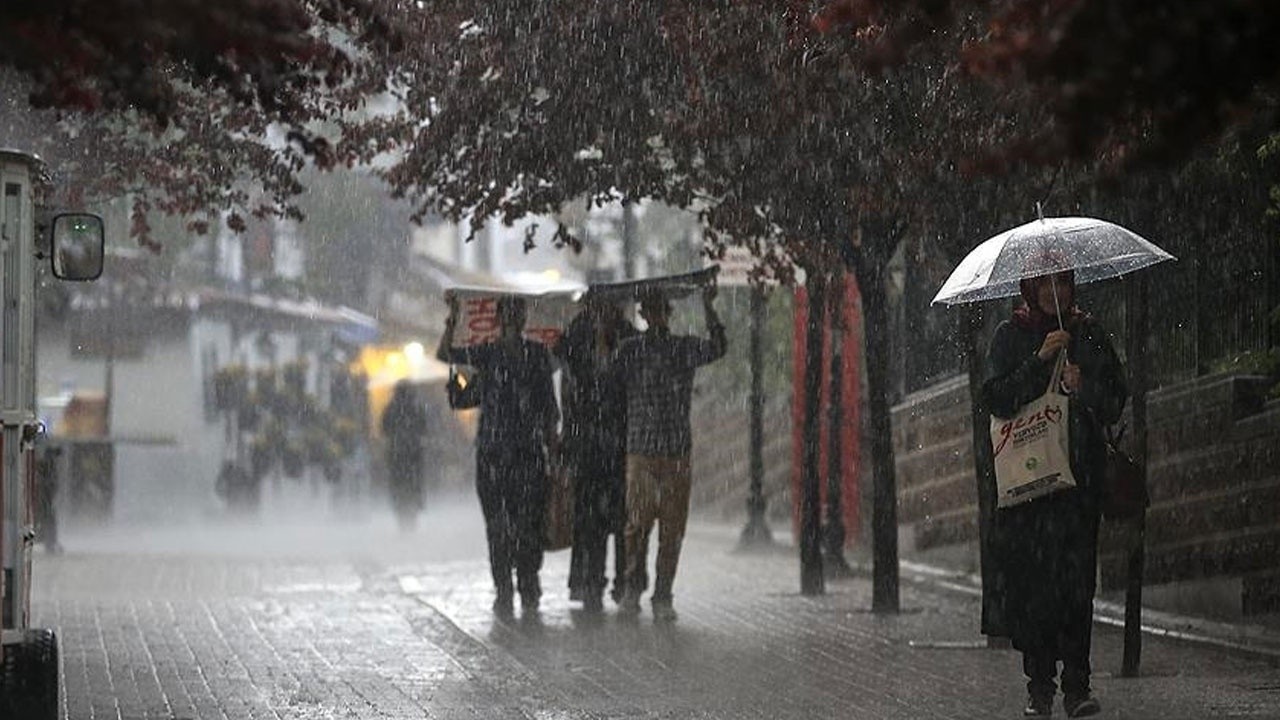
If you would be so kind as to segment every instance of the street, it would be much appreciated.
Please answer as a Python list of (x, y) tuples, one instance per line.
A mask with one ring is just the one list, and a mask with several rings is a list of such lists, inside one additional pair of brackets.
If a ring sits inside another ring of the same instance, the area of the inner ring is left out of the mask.
[[(734, 534), (729, 528), (695, 523), (689, 535), (676, 588), (677, 624), (655, 625), (646, 606), (638, 622), (618, 619), (610, 602), (604, 617), (585, 616), (566, 600), (567, 551), (547, 555), (540, 616), (495, 622), (478, 508), (470, 497), (432, 506), (413, 535), (400, 535), (389, 517), (375, 511), (356, 519), (282, 517), (263, 524), (217, 521), (181, 528), (67, 530), (65, 555), (36, 555), (35, 625), (56, 627), (62, 643), (65, 715), (70, 720), (402, 718), (1019, 718), (1025, 694), (1017, 653), (984, 648), (977, 631), (978, 603), (970, 597), (911, 584), (903, 586), (903, 614), (887, 618), (871, 614), (869, 579), (834, 581), (822, 598), (798, 595), (797, 563), (790, 550), (762, 555), (733, 555)], [(1117, 679), (1122, 638), (1116, 629), (1097, 626), (1094, 639), (1095, 688), (1108, 718), (1280, 718), (1280, 669), (1261, 660), (1157, 638), (1146, 638), (1142, 678)]]

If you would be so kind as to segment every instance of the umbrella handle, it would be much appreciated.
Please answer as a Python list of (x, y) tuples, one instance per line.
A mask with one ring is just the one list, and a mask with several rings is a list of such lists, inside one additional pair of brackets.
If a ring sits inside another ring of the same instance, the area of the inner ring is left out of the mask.
[(1058, 324), (1060, 330), (1065, 330), (1064, 323), (1063, 323), (1059, 297), (1057, 288), (1055, 275), (1050, 274), (1050, 278)]

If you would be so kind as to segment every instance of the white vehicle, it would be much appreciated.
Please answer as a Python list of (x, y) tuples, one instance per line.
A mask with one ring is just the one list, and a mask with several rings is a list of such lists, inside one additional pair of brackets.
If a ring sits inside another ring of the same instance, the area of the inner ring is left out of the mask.
[(36, 156), (0, 148), (0, 522), (0, 717), (36, 720), (53, 720), (59, 717), (59, 669), (57, 640), (53, 631), (30, 627), (31, 560), (34, 541), (35, 481), (32, 448), (43, 430), (36, 412), (34, 310), (37, 261), (51, 259), (54, 276), (66, 280), (95, 280), (102, 272), (104, 227), (100, 217), (87, 214), (60, 214), (52, 218), (47, 252), (37, 247), (34, 194), (44, 166)]

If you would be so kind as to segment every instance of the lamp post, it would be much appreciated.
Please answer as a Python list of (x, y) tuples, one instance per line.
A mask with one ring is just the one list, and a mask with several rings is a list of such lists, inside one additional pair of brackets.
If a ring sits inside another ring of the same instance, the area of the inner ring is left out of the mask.
[(740, 537), (739, 548), (745, 550), (771, 546), (773, 539), (765, 517), (766, 501), (763, 492), (764, 465), (763, 460), (763, 329), (766, 298), (764, 288), (755, 284), (750, 290), (750, 334), (749, 357), (751, 380), (749, 401), (750, 405), (749, 447), (750, 469), (749, 495), (746, 503), (748, 518)]

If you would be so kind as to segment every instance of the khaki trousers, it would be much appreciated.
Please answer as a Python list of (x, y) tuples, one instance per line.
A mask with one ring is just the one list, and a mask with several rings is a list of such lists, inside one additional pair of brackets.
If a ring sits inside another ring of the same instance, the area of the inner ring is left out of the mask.
[(655, 456), (628, 454), (626, 461), (626, 496), (627, 518), (625, 532), (628, 592), (641, 593), (649, 539), (655, 520), (658, 524), (659, 539), (653, 600), (657, 602), (671, 602), (672, 588), (688, 517), (691, 481), (689, 456)]

